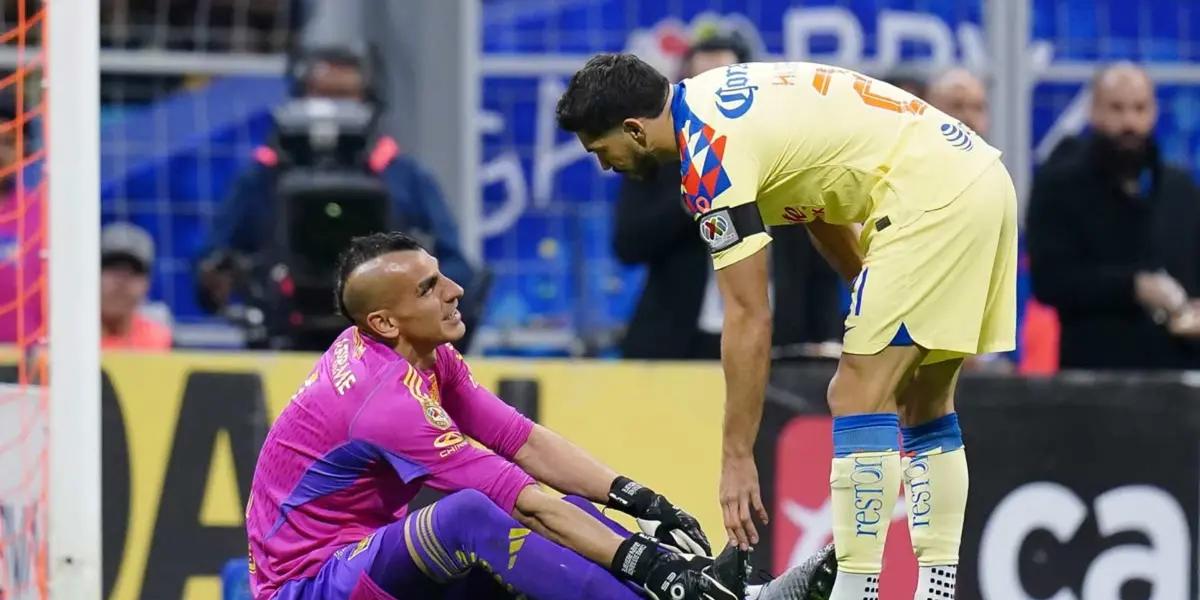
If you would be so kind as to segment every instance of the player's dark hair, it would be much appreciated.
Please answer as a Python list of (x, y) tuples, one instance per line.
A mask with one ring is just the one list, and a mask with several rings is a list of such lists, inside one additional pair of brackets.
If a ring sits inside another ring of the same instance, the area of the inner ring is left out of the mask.
[(753, 58), (751, 49), (741, 36), (735, 33), (728, 34), (717, 34), (701, 39), (689, 47), (683, 58), (683, 64), (690, 68), (690, 63), (696, 54), (722, 52), (727, 51), (734, 54), (738, 63), (750, 62)]
[(566, 91), (557, 103), (556, 115), (559, 127), (568, 132), (582, 132), (591, 136), (599, 136), (620, 124), (624, 119), (653, 117), (659, 115), (665, 107), (669, 84), (667, 78), (633, 54), (600, 54), (589, 60), (571, 79)]
[(352, 238), (349, 246), (339, 254), (337, 265), (337, 279), (335, 287), (335, 305), (337, 312), (353, 323), (353, 317), (347, 307), (344, 298), (345, 285), (351, 273), (361, 265), (380, 256), (399, 251), (424, 250), (423, 246), (414, 238), (402, 232), (381, 232)]

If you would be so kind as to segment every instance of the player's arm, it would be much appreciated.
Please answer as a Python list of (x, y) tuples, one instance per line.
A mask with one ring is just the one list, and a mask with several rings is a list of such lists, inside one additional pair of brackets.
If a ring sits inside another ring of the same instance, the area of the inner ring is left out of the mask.
[[(578, 507), (544, 492), (520, 467), (492, 451), (468, 442), (448, 415), (426, 410), (402, 383), (403, 377), (394, 376), (389, 387), (376, 391), (350, 425), (349, 432), (355, 451), (371, 453), (390, 464), (400, 478), (407, 483), (419, 482), (436, 490), (450, 493), (466, 489), (477, 489), (503, 511), (538, 533), (647, 588), (662, 586), (680, 576), (688, 564), (658, 551), (653, 540), (639, 534), (624, 540)], [(432, 398), (423, 397), (427, 405)]]
[(768, 297), (768, 253), (761, 250), (743, 259), (719, 269), (716, 276), (724, 305), (724, 322), (721, 343), (721, 357), (726, 383), (726, 396), (722, 451), (721, 500), (726, 528), (732, 540), (743, 548), (758, 542), (757, 532), (751, 518), (751, 511), (765, 524), (768, 518), (762, 503), (753, 451), (763, 410), (764, 396), (769, 369), (769, 353), (772, 331), (772, 317)]
[(563, 493), (581, 496), (596, 502), (606, 502), (610, 485), (619, 476), (614, 470), (600, 462), (584, 450), (556, 433), (540, 425), (534, 425), (528, 439), (514, 457), (514, 461), (536, 479)]
[(768, 295), (768, 253), (762, 250), (771, 242), (756, 201), (763, 171), (756, 157), (753, 136), (737, 137), (730, 133), (714, 186), (703, 186), (698, 192), (713, 191), (712, 209), (697, 216), (699, 233), (710, 249), (724, 308), (724, 318), (721, 341), (721, 359), (725, 378), (726, 394), (719, 498), (729, 539), (745, 550), (759, 541), (751, 518), (751, 511), (765, 524), (767, 515), (762, 503), (753, 450), (761, 416), (769, 364), (772, 318)]
[(711, 555), (711, 546), (695, 518), (672, 504), (666, 497), (626, 477), (621, 476), (580, 447), (546, 427), (535, 425), (525, 444), (515, 455), (514, 462), (536, 479), (565, 494), (577, 495), (621, 511), (636, 518), (643, 529), (665, 543), (690, 553)]
[(816, 220), (806, 224), (806, 228), (814, 245), (820, 253), (835, 270), (842, 275), (846, 281), (853, 281), (862, 269), (863, 256), (858, 242), (859, 232), (857, 226), (847, 225), (833, 225), (820, 220)]
[(596, 519), (590, 516), (577, 506), (550, 495), (536, 486), (528, 486), (521, 491), (516, 500), (513, 516), (527, 527), (559, 544), (573, 549), (600, 564), (609, 565), (622, 539)]
[(671, 504), (665, 497), (618, 474), (578, 446), (549, 429), (533, 423), (475, 381), (466, 362), (458, 352), (447, 346), (439, 349), (439, 366), (444, 374), (443, 400), (446, 409), (465, 433), (514, 463), (534, 478), (565, 494), (578, 495), (620, 510), (640, 520), (640, 525), (661, 540), (691, 553), (711, 554), (711, 548), (695, 518)]
[[(641, 534), (635, 534), (623, 539), (605, 525), (573, 504), (551, 496), (534, 486), (528, 486), (518, 496), (513, 516), (530, 529), (555, 542), (578, 553), (653, 592), (652, 597), (658, 598), (691, 567), (688, 561), (671, 553), (659, 551), (656, 541)], [(732, 598), (726, 589), (724, 594), (712, 593), (704, 598)]]

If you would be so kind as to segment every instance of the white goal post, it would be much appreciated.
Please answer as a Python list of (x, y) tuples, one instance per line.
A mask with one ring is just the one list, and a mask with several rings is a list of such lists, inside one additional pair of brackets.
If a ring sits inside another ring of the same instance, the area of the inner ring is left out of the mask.
[(46, 20), (47, 176), (49, 199), (49, 350), (50, 396), (49, 400), (48, 581), (49, 597), (56, 600), (101, 599), (101, 421), (99, 355), (99, 227), (100, 223), (99, 156), (99, 3), (92, 0), (46, 0)]

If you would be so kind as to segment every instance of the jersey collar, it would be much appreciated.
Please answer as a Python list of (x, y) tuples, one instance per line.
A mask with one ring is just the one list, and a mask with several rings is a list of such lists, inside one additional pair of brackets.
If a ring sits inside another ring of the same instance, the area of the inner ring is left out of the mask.
[(681, 160), (681, 175), (686, 174), (687, 166), (687, 133), (683, 129), (688, 122), (691, 115), (685, 100), (686, 92), (686, 85), (682, 81), (673, 86), (674, 90), (671, 106), (672, 123), (674, 129), (677, 147)]

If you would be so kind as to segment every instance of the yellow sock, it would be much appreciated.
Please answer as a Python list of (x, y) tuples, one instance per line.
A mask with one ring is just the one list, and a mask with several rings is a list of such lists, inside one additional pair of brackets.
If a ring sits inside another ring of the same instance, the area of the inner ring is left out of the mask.
[(963, 447), (948, 452), (903, 458), (908, 524), (914, 550), (920, 565), (957, 565), (969, 483), (968, 469)]
[(902, 470), (899, 451), (899, 420), (896, 413), (837, 415), (833, 420), (834, 455), (830, 479), (833, 534), (838, 562), (838, 573), (829, 600), (878, 600), (882, 556), (894, 508)]
[(919, 567), (918, 582), (914, 600), (953, 600), (955, 596), (957, 567), (969, 483), (968, 470), (957, 414), (949, 413), (930, 422), (902, 429), (905, 457), (903, 461), (905, 496), (910, 536)]
[(882, 555), (901, 477), (901, 463), (898, 451), (856, 453), (833, 459), (830, 483), (834, 538), (840, 572), (867, 574), (879, 574), (882, 567)]

